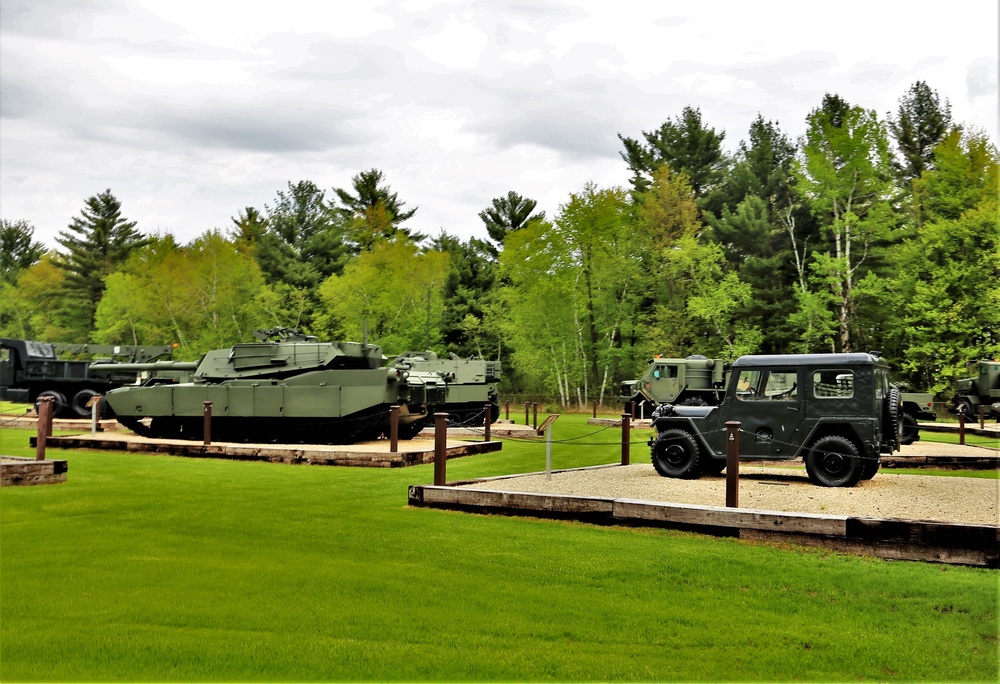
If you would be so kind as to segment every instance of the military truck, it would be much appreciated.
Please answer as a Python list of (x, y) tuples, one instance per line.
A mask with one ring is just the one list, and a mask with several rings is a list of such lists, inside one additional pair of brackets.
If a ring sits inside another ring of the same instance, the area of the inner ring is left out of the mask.
[(956, 391), (949, 412), (956, 413), (961, 409), (970, 420), (979, 416), (980, 406), (984, 408), (985, 415), (1000, 420), (1000, 361), (980, 360), (974, 364), (974, 370), (979, 373), (972, 377), (959, 380), (956, 384)]
[(622, 382), (619, 400), (626, 404), (625, 411), (630, 411), (629, 403), (635, 406), (635, 416), (642, 418), (649, 416), (658, 405), (666, 403), (690, 406), (716, 405), (720, 401), (728, 374), (729, 363), (721, 359), (712, 359), (699, 355), (691, 355), (684, 359), (655, 357), (651, 359), (645, 372), (639, 380)]
[(662, 405), (654, 412), (653, 425), (657, 435), (649, 441), (653, 465), (660, 476), (697, 479), (702, 473), (717, 474), (726, 468), (726, 422), (740, 421), (740, 460), (790, 460), (803, 457), (810, 480), (820, 486), (852, 486), (862, 479), (870, 479), (879, 471), (881, 455), (898, 451), (901, 407), (899, 391), (889, 383), (889, 365), (875, 353), (846, 353), (842, 354), (767, 355), (739, 357), (732, 366), (729, 380), (719, 406)]
[[(40, 398), (52, 397), (55, 417), (88, 417), (92, 411), (87, 406), (93, 396), (136, 381), (137, 374), (118, 363), (110, 363), (117, 358), (126, 359), (130, 362), (146, 362), (172, 354), (173, 346), (140, 346), (51, 343), (0, 337), (0, 399), (22, 403), (36, 403)], [(80, 355), (108, 357), (98, 360), (62, 359), (60, 355)], [(107, 370), (95, 370), (92, 365), (101, 362)]]
[(901, 420), (901, 444), (908, 445), (920, 440), (918, 420), (936, 421), (938, 415), (933, 412), (933, 394), (925, 392), (908, 392), (901, 389), (900, 396), (902, 409)]

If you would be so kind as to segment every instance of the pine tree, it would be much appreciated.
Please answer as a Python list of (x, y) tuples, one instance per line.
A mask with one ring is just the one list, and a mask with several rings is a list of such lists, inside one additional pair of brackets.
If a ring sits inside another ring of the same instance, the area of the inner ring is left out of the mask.
[(485, 225), (490, 239), (493, 244), (485, 244), (487, 250), (495, 260), (508, 233), (520, 229), (531, 221), (544, 220), (545, 216), (545, 211), (533, 213), (537, 204), (536, 200), (520, 196), (516, 191), (509, 191), (506, 196), (499, 197), (492, 200), (491, 206), (483, 210), (478, 215)]
[(399, 201), (397, 193), (391, 192), (388, 184), (383, 184), (384, 176), (380, 170), (374, 168), (360, 173), (352, 178), (352, 188), (355, 194), (346, 189), (333, 188), (342, 205), (339, 210), (343, 217), (348, 220), (356, 251), (370, 251), (377, 241), (393, 239), (400, 234), (414, 242), (420, 242), (428, 236), (419, 233), (415, 233), (400, 225), (416, 214), (417, 208), (404, 211), (405, 202)]
[(648, 190), (652, 183), (652, 174), (660, 166), (667, 163), (674, 172), (685, 173), (698, 200), (704, 199), (722, 179), (727, 162), (721, 146), (726, 134), (707, 127), (703, 123), (700, 109), (685, 107), (679, 117), (665, 122), (656, 131), (642, 132), (645, 143), (620, 135), (618, 136), (625, 148), (621, 155), (633, 173), (631, 180), (634, 194), (642, 193)]
[(66, 231), (60, 231), (57, 241), (66, 251), (60, 254), (54, 263), (66, 272), (66, 300), (72, 303), (73, 320), (68, 323), (76, 334), (87, 337), (93, 328), (95, 311), (105, 290), (105, 279), (136, 250), (148, 244), (150, 240), (135, 229), (136, 222), (122, 217), (120, 201), (107, 189), (103, 193), (88, 198), (79, 216), (73, 218)]
[(20, 272), (38, 262), (45, 251), (44, 245), (33, 240), (35, 227), (25, 220), (10, 221), (4, 218), (0, 223), (0, 283), (14, 284)]
[(924, 81), (917, 81), (900, 101), (897, 118), (889, 118), (888, 124), (902, 158), (894, 160), (893, 166), (902, 184), (907, 185), (920, 176), (922, 171), (934, 169), (934, 149), (954, 126), (951, 116), (951, 107), (947, 100), (942, 104), (938, 93), (930, 89)]

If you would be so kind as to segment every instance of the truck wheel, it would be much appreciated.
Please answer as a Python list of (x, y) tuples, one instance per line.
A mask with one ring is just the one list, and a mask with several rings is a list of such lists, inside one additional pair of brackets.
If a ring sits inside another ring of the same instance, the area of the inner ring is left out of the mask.
[(699, 476), (700, 449), (691, 434), (681, 429), (667, 429), (658, 435), (652, 446), (652, 462), (656, 470), (661, 476), (678, 478), (693, 479)]
[(76, 393), (73, 397), (71, 404), (72, 412), (78, 416), (84, 418), (91, 416), (91, 408), (87, 408), (87, 403), (98, 394), (95, 390), (85, 389)]
[(961, 399), (956, 404), (956, 410), (960, 409), (964, 409), (966, 423), (972, 422), (978, 418), (978, 412), (976, 412), (971, 402), (967, 399)]
[(65, 411), (67, 406), (67, 399), (63, 393), (56, 391), (50, 390), (39, 393), (35, 403), (36, 414), (38, 413), (39, 403), (44, 397), (52, 397), (52, 417), (61, 417)]
[(861, 458), (857, 448), (849, 439), (838, 435), (826, 435), (813, 442), (805, 459), (807, 474), (814, 484), (830, 487), (852, 487), (861, 479), (863, 468)]
[(902, 425), (900, 443), (903, 445), (909, 445), (919, 440), (919, 428), (916, 417), (910, 413), (904, 412), (902, 419)]

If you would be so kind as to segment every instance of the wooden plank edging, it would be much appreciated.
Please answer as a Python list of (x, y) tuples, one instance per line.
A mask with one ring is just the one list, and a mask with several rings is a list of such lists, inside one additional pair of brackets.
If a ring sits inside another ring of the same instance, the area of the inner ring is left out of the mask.
[(408, 492), (408, 504), (417, 507), (434, 507), (488, 513), (574, 519), (605, 524), (644, 525), (691, 530), (714, 535), (737, 536), (742, 539), (770, 542), (794, 542), (858, 554), (893, 559), (981, 566), (1000, 568), (1000, 526), (958, 523), (783, 512), (610, 498), (490, 490), (456, 486), (411, 485)]

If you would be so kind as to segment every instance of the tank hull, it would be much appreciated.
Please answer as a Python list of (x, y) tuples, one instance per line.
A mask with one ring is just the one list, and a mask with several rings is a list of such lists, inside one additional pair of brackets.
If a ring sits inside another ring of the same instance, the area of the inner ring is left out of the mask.
[(159, 384), (121, 388), (106, 394), (106, 414), (141, 435), (156, 438), (203, 440), (205, 404), (211, 402), (211, 435), (213, 440), (237, 442), (343, 444), (374, 439), (388, 431), (392, 404), (400, 405), (400, 434), (404, 439), (415, 435), (420, 429), (408, 430), (410, 424), (425, 420), (428, 415), (427, 406), (443, 399), (443, 391), (433, 387), (401, 387), (381, 369), (363, 370), (320, 371), (299, 375), (283, 381), (232, 381), (216, 384), (197, 383)]

